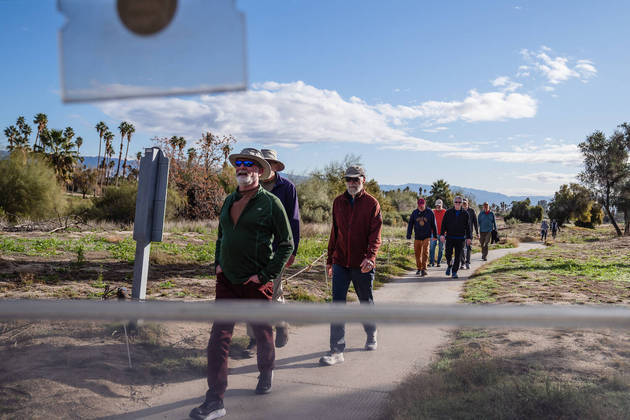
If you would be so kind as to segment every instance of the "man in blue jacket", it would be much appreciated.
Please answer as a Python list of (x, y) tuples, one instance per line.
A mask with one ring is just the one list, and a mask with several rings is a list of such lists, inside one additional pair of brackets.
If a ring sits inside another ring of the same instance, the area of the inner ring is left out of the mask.
[(480, 212), (478, 216), (478, 222), (480, 234), (479, 235), (482, 252), (482, 260), (487, 262), (488, 248), (490, 243), (493, 230), (497, 230), (496, 221), (494, 213), (490, 210), (488, 202), (483, 202), (483, 211)]
[[(290, 267), (294, 262), (298, 250), (300, 235), (300, 217), (297, 193), (295, 185), (290, 181), (278, 174), (285, 169), (285, 165), (278, 159), (276, 151), (269, 149), (261, 149), (264, 159), (271, 165), (270, 177), (262, 181), (263, 188), (270, 192), (280, 199), (283, 205), (289, 220), (293, 237), (294, 245), (294, 249), (285, 267)], [(275, 325), (276, 329), (275, 347), (282, 347), (286, 345), (288, 341), (288, 323), (281, 321)], [(282, 283), (282, 279), (284, 272), (284, 268), (280, 275), (274, 280), (272, 301), (277, 302), (284, 303)], [(273, 248), (275, 252), (278, 244), (274, 241)]]
[(415, 231), (414, 249), (417, 268), (416, 275), (427, 276), (427, 265), (429, 257), (429, 246), (432, 234), (435, 239), (438, 235), (438, 232), (435, 217), (433, 211), (426, 207), (426, 202), (424, 198), (419, 198), (417, 202), (418, 208), (413, 211), (408, 222), (407, 239), (411, 239), (412, 230)]

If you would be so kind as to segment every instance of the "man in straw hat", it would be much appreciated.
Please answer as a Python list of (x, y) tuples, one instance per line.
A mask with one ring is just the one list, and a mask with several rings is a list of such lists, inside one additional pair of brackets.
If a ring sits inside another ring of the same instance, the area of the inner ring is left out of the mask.
[[(328, 245), (327, 268), (328, 275), (332, 276), (333, 302), (346, 302), (349, 285), (352, 283), (361, 304), (373, 304), (372, 286), (374, 278), (376, 256), (381, 243), (382, 216), (379, 202), (364, 190), (365, 173), (362, 167), (350, 165), (345, 172), (346, 191), (334, 199), (332, 214), (332, 227)], [(330, 330), (330, 351), (319, 360), (321, 365), (333, 365), (344, 362), (345, 336), (345, 324), (332, 324)], [(364, 329), (367, 335), (365, 350), (377, 350), (377, 333), (376, 326), (372, 324), (364, 324)]]
[[(298, 250), (300, 231), (300, 214), (296, 187), (293, 183), (279, 174), (279, 172), (285, 170), (285, 165), (279, 160), (275, 150), (267, 149), (261, 149), (262, 155), (269, 164), (271, 168), (270, 175), (268, 179), (262, 181), (262, 187), (279, 198), (283, 205), (289, 219), (294, 243), (294, 249), (285, 267), (290, 267), (293, 263)], [(281, 321), (276, 324), (276, 330), (275, 347), (282, 347), (288, 343), (288, 323)], [(272, 301), (277, 302), (284, 303), (282, 280), (284, 268), (281, 273), (273, 282), (273, 294)], [(250, 343), (249, 348), (253, 348), (255, 344), (255, 337), (252, 330), (248, 324), (248, 334), (250, 338)], [(273, 248), (275, 252), (278, 246), (278, 242), (274, 241)]]
[[(284, 207), (278, 198), (264, 189), (259, 180), (268, 178), (271, 171), (270, 166), (258, 149), (246, 148), (241, 153), (229, 155), (229, 160), (236, 170), (237, 190), (226, 198), (220, 213), (215, 259), (217, 277), (216, 288), (216, 300), (234, 299), (271, 300), (273, 293), (273, 280), (278, 277), (293, 251), (293, 242), (290, 225)], [(191, 411), (190, 416), (196, 419), (217, 418), (226, 415), (223, 399), (227, 384), (229, 349), (235, 322), (220, 321), (213, 324), (208, 346), (208, 360), (207, 373), (208, 389), (204, 403)], [(264, 394), (271, 391), (275, 354), (272, 326), (268, 324), (252, 324), (257, 342), (257, 356), (259, 375), (256, 394)], [(275, 240), (278, 244), (275, 253), (271, 247)]]

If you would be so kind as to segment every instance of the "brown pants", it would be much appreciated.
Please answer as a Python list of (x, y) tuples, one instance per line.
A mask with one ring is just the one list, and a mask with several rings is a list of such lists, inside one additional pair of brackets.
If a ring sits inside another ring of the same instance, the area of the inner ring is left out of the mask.
[[(229, 322), (221, 321), (213, 324), (207, 351), (208, 363), (207, 369), (208, 391), (205, 399), (210, 400), (218, 398), (222, 400), (227, 386), (229, 349), (235, 322)], [(273, 293), (273, 284), (269, 282), (262, 286), (253, 284), (246, 285), (230, 283), (223, 274), (218, 274), (216, 286), (216, 300), (231, 299), (242, 299), (265, 300), (270, 301)], [(272, 327), (268, 324), (253, 324), (252, 326), (257, 342), (257, 361), (259, 372), (269, 372), (274, 368), (275, 354)]]
[(480, 243), (482, 251), (482, 258), (486, 258), (488, 254), (488, 247), (491, 240), (491, 232), (480, 232)]
[(414, 240), (414, 251), (416, 260), (417, 270), (426, 270), (429, 257), (429, 252), (430, 238), (419, 240)]

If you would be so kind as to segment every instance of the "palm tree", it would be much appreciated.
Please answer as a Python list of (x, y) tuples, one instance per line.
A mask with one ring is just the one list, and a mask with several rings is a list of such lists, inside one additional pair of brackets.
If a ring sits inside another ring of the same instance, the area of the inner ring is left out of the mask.
[(123, 166), (123, 170), (122, 177), (125, 178), (125, 174), (127, 165), (127, 159), (129, 146), (131, 139), (132, 135), (135, 131), (135, 128), (133, 124), (129, 123), (128, 122), (127, 131), (127, 145), (125, 153), (125, 157)]
[(113, 141), (115, 136), (111, 131), (106, 134), (106, 148), (107, 162), (105, 168), (105, 183), (107, 183), (107, 179), (110, 174), (111, 176), (111, 169), (113, 165), (113, 156), (115, 152), (113, 145)]
[(97, 130), (99, 137), (99, 150), (97, 160), (97, 180), (100, 180), (100, 170), (101, 164), (100, 160), (101, 154), (101, 149), (103, 137), (105, 133), (109, 130), (106, 124), (102, 121), (101, 121), (95, 125), (95, 129)]
[(118, 183), (118, 179), (120, 166), (120, 162), (122, 158), (122, 154), (124, 139), (126, 135), (129, 128), (129, 123), (128, 123), (124, 121), (119, 125), (118, 130), (120, 131), (121, 139), (120, 150), (118, 160), (117, 168), (115, 176), (116, 178), (116, 186)]
[(33, 150), (37, 150), (36, 149), (38, 145), (38, 140), (41, 135), (42, 132), (46, 129), (48, 121), (47, 119), (47, 115), (42, 113), (38, 113), (34, 118), (33, 123), (37, 125), (37, 130), (35, 142), (33, 146)]
[(54, 129), (49, 131), (49, 139), (51, 147), (51, 152), (48, 156), (48, 158), (51, 162), (59, 180), (67, 185), (71, 182), (74, 169), (78, 160), (78, 155), (77, 151), (73, 150), (74, 145), (71, 140), (71, 136), (74, 134), (72, 130), (67, 129), (63, 131)]
[(113, 149), (111, 144), (114, 137), (113, 133), (107, 130), (103, 133), (103, 137), (105, 141), (105, 145), (103, 154), (103, 158), (101, 162), (99, 167), (102, 172), (100, 176), (100, 183), (102, 187), (106, 180), (107, 176), (106, 170), (108, 161), (108, 156), (112, 156), (108, 153)]
[(80, 154), (80, 147), (82, 146), (83, 142), (83, 140), (81, 136), (78, 136), (75, 142), (76, 144), (77, 149), (77, 153)]
[(12, 125), (4, 129), (4, 134), (7, 138), (10, 145), (6, 148), (10, 151), (14, 150), (16, 142), (19, 136), (19, 133), (15, 126)]
[(27, 124), (23, 116), (19, 116), (16, 123), (19, 134), (18, 140), (16, 141), (16, 145), (22, 148), (29, 149), (30, 147), (29, 140), (30, 134), (31, 136), (32, 131), (31, 127)]

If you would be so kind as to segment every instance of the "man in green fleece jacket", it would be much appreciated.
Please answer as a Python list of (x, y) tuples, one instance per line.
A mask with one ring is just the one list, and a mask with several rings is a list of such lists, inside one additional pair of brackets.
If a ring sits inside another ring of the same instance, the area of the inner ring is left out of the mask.
[[(273, 293), (273, 281), (280, 273), (293, 251), (293, 240), (290, 225), (282, 203), (276, 196), (262, 188), (258, 181), (269, 176), (270, 166), (258, 149), (246, 148), (239, 154), (230, 155), (229, 159), (236, 170), (238, 189), (226, 198), (220, 214), (215, 259), (217, 277), (216, 288), (216, 300), (231, 299), (242, 299), (271, 300)], [(227, 385), (229, 349), (235, 322), (222, 322), (213, 323), (208, 349), (208, 364), (207, 371), (208, 389), (205, 402), (191, 411), (190, 417), (197, 419), (218, 418), (226, 414), (223, 399)], [(272, 326), (268, 324), (252, 324), (257, 343), (257, 361), (260, 374), (256, 393), (265, 394), (271, 391), (275, 354)], [(275, 238), (278, 244), (276, 252), (271, 248)]]

